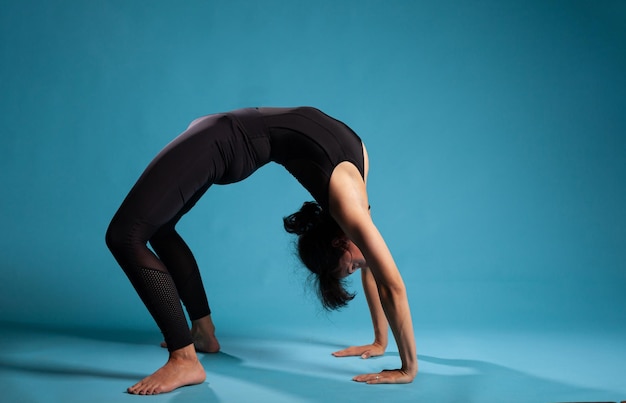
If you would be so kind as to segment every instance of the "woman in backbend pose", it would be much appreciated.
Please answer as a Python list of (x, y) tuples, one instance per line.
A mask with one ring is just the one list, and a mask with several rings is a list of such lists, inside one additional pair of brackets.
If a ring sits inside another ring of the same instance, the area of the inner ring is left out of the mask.
[[(196, 355), (196, 351), (217, 352), (220, 348), (197, 263), (187, 245), (175, 230), (176, 223), (189, 211), (212, 184), (226, 184), (240, 181), (268, 162), (280, 163), (308, 190), (317, 202), (306, 202), (300, 210), (284, 219), (285, 230), (298, 236), (298, 250), (301, 260), (316, 277), (319, 296), (326, 309), (335, 309), (343, 306), (354, 297), (344, 289), (343, 279), (361, 268), (363, 286), (372, 317), (375, 338), (371, 345), (352, 347), (336, 352), (335, 356), (359, 355), (365, 358), (383, 354), (387, 345), (388, 323), (391, 328), (399, 349), (402, 368), (355, 376), (354, 381), (372, 383), (409, 383), (415, 378), (418, 368), (411, 316), (404, 284), (390, 252), (370, 216), (366, 187), (368, 156), (360, 138), (346, 125), (314, 108), (294, 108), (251, 108), (211, 115), (195, 120), (188, 129), (164, 148), (148, 166), (129, 193), (111, 221), (106, 236), (107, 245), (126, 274), (162, 332), (169, 352), (169, 359), (163, 367), (128, 389), (132, 394), (154, 394), (168, 392), (181, 386), (202, 383), (205, 379), (205, 372)], [(192, 322), (190, 330), (184, 314), (181, 300)]]

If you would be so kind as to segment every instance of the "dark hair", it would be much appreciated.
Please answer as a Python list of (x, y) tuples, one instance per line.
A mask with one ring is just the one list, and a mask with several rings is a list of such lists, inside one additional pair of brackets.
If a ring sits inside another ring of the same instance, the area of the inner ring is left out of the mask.
[(338, 264), (347, 247), (346, 242), (341, 240), (343, 233), (334, 219), (315, 202), (305, 202), (299, 211), (283, 218), (284, 227), (287, 232), (298, 235), (297, 247), (300, 260), (314, 274), (317, 285), (318, 295), (324, 308), (328, 310), (334, 310), (346, 306), (349, 301), (353, 299), (355, 295), (348, 292), (345, 288), (345, 280), (339, 277)]

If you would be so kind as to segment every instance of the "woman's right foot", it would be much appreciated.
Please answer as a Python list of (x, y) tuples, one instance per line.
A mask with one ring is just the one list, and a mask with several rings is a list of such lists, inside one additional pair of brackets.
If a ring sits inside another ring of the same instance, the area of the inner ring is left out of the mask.
[[(205, 316), (205, 317), (192, 321), (191, 333), (194, 346), (196, 351), (207, 353), (216, 353), (220, 351), (220, 345), (215, 335), (215, 328), (210, 315)], [(166, 342), (162, 342), (160, 346), (167, 348)]]
[(210, 353), (216, 353), (220, 351), (220, 345), (215, 335), (215, 327), (209, 315), (203, 318), (192, 322), (191, 334), (196, 350), (201, 352)]

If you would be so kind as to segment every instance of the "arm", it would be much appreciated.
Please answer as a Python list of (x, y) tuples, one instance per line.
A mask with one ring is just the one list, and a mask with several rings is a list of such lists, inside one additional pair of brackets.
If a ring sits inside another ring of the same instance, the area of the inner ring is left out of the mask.
[(332, 354), (336, 357), (347, 357), (359, 355), (362, 358), (374, 357), (385, 354), (385, 350), (387, 347), (387, 342), (389, 329), (386, 317), (378, 295), (378, 288), (371, 271), (368, 267), (361, 268), (361, 280), (363, 284), (363, 288), (372, 319), (372, 325), (374, 325), (374, 343), (361, 346), (352, 346)]
[(382, 347), (382, 354), (388, 345), (388, 323), (379, 296), (376, 282), (370, 269), (368, 267), (361, 269), (362, 284), (370, 312), (374, 331), (374, 344)]
[(381, 304), (376, 283), (370, 269), (367, 267), (361, 269), (361, 276), (363, 288), (366, 298), (371, 316), (374, 332), (374, 340), (372, 344), (360, 346), (353, 346), (332, 354), (336, 357), (359, 356), (365, 359), (370, 357), (383, 355), (388, 343), (388, 323)]
[(381, 303), (397, 344), (402, 364), (400, 369), (389, 374), (384, 372), (380, 375), (381, 379), (369, 374), (359, 376), (354, 380), (368, 382), (412, 382), (417, 372), (417, 361), (414, 334), (411, 317), (405, 285), (389, 251), (382, 237), (373, 224), (363, 223), (363, 228), (348, 229), (348, 234), (363, 253), (368, 263), (377, 284)]
[(369, 216), (367, 196), (365, 184), (355, 166), (349, 163), (342, 163), (334, 170), (330, 183), (330, 205), (331, 213), (344, 232), (356, 245), (364, 255), (376, 284), (382, 307), (392, 331), (398, 347), (402, 365), (400, 369), (392, 371), (384, 371), (378, 374), (368, 374), (357, 376), (354, 380), (371, 383), (405, 383), (413, 380), (417, 372), (417, 361), (414, 336), (411, 317), (405, 285), (388, 248), (382, 236)]
[[(388, 323), (380, 301), (377, 285), (372, 273), (368, 266), (361, 269), (361, 275), (362, 285), (370, 313), (374, 331), (374, 340), (372, 344), (360, 346), (352, 346), (342, 350), (332, 353), (336, 357), (359, 356), (365, 359), (370, 357), (383, 355), (388, 345)], [(371, 218), (371, 211), (368, 205), (368, 212)], [(366, 176), (368, 166), (366, 162)], [(364, 154), (367, 155), (364, 146)]]

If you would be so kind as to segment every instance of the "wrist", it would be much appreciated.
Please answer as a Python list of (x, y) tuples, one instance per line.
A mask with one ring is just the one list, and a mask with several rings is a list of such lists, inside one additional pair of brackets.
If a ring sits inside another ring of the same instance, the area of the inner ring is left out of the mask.
[(418, 370), (417, 366), (411, 367), (407, 367), (403, 366), (402, 369), (404, 372), (414, 377), (417, 374)]
[(380, 347), (384, 350), (386, 350), (387, 346), (387, 342), (386, 340), (382, 340), (377, 338), (376, 337), (374, 341), (372, 344)]
[(408, 374), (414, 377), (415, 377), (418, 371), (418, 363), (416, 359), (412, 359), (414, 360), (402, 360), (402, 366), (401, 370)]

